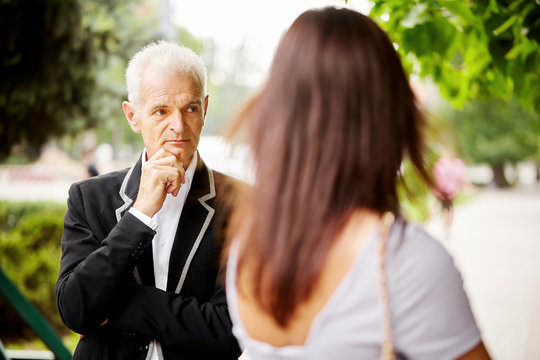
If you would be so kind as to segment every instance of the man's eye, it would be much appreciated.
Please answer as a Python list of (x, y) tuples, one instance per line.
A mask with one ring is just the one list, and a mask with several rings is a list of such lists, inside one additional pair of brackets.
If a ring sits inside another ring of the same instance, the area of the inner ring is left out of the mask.
[(161, 116), (165, 114), (165, 111), (163, 110), (158, 110), (153, 113), (156, 115)]
[(192, 113), (197, 111), (198, 109), (198, 107), (194, 106), (189, 107), (187, 108), (187, 112)]

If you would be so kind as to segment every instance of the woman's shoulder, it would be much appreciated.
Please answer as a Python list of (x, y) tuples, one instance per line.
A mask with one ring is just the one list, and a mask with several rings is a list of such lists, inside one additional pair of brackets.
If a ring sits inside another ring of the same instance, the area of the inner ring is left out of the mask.
[[(405, 294), (415, 293), (414, 298), (426, 300), (431, 297), (436, 297), (436, 294), (463, 293), (463, 282), (461, 274), (452, 255), (442, 243), (434, 237), (421, 226), (415, 223), (400, 221), (393, 227), (389, 240), (387, 257), (389, 277), (394, 279), (398, 289), (402, 289)], [(421, 294), (431, 294), (425, 297)]]
[[(446, 358), (457, 358), (480, 341), (480, 335), (472, 313), (460, 271), (456, 265), (452, 255), (441, 242), (432, 236), (418, 224), (401, 222), (394, 230), (389, 243), (388, 277), (396, 345), (410, 358), (421, 359)], [(422, 345), (431, 344), (429, 349)]]
[(410, 262), (411, 266), (415, 264), (425, 269), (427, 267), (437, 267), (443, 265), (447, 266), (453, 264), (453, 258), (443, 243), (431, 235), (425, 228), (418, 224), (401, 219), (398, 219), (394, 225), (389, 235), (388, 246), (389, 256), (393, 257), (395, 261), (401, 261)]

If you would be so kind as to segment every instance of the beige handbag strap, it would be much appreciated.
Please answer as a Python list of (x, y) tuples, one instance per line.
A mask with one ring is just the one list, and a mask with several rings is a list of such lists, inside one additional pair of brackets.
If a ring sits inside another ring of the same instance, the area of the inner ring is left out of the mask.
[(389, 230), (394, 220), (394, 215), (390, 212), (385, 212), (382, 216), (381, 221), (378, 247), (379, 269), (379, 297), (382, 309), (383, 341), (381, 347), (381, 360), (396, 360), (395, 351), (393, 346), (392, 335), (389, 300), (387, 281), (387, 277), (385, 259), (386, 248)]

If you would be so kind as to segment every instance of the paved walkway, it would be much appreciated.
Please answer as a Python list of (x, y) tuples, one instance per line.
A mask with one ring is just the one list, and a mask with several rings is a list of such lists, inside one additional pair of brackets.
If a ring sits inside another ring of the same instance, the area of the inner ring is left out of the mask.
[(536, 189), (532, 186), (523, 186), (515, 189), (505, 190), (486, 189), (478, 193), (467, 203), (456, 208), (454, 221), (450, 233), (445, 233), (440, 218), (435, 218), (427, 227), (429, 231), (443, 242), (454, 256), (457, 265), (461, 270), (475, 316), (482, 332), (484, 341), (494, 360), (540, 360), (540, 188)]

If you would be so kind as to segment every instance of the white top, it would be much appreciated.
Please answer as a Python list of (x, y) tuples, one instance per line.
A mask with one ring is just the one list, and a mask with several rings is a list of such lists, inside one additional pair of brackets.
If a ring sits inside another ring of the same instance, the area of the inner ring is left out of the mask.
[[(386, 257), (386, 264), (394, 347), (401, 357), (417, 360), (454, 359), (476, 346), (481, 340), (463, 285), (462, 279), (452, 259), (442, 245), (419, 227), (413, 224), (396, 221), (389, 232)], [(314, 319), (304, 346), (277, 347), (255, 340), (248, 335), (239, 317), (237, 306), (236, 270), (239, 244), (233, 244), (228, 262), (227, 281), (227, 295), (234, 333), (242, 348), (246, 350), (250, 360), (299, 359), (319, 360), (336, 359), (380, 359), (382, 338), (382, 311), (379, 299), (377, 243), (378, 231), (375, 231), (366, 241), (348, 272), (323, 308)]]

